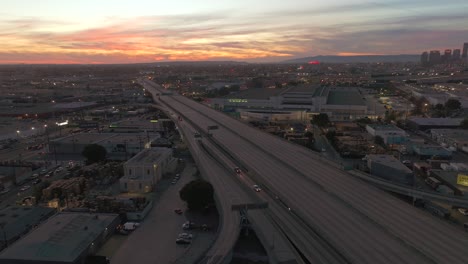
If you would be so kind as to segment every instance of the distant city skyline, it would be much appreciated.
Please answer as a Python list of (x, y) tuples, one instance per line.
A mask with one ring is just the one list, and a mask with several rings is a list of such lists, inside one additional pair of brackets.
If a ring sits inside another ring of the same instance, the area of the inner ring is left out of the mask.
[(438, 1), (432, 0), (392, 1), (334, 0), (323, 2), (300, 0), (287, 1), (271, 0), (242, 0), (225, 2), (210, 0), (190, 1), (104, 0), (100, 1), (16, 0), (3, 3), (0, 13), (0, 64), (11, 63), (130, 63), (184, 60), (231, 60), (253, 62), (272, 62), (318, 55), (369, 55), (420, 54), (425, 50), (463, 49), (463, 43), (468, 41), (468, 17), (465, 12), (468, 7), (468, 2), (461, 0)]

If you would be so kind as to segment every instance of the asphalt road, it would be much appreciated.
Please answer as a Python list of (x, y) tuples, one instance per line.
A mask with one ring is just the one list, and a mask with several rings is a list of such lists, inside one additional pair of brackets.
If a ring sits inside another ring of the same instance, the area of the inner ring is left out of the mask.
[[(248, 166), (261, 174), (262, 183), (278, 194), (300, 218), (315, 230), (350, 262), (357, 263), (466, 263), (468, 240), (465, 234), (451, 225), (421, 212), (384, 192), (357, 180), (311, 151), (287, 142), (252, 128), (229, 117), (181, 96), (174, 95), (161, 98), (166, 101), (190, 119), (203, 127), (219, 125), (220, 129), (213, 132), (213, 137), (234, 153)], [(303, 236), (299, 232), (291, 236)]]

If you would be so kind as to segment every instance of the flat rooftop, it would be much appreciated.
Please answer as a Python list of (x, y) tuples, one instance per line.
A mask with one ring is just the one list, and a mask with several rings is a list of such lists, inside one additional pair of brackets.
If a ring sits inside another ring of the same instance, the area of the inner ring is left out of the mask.
[(387, 155), (381, 154), (383, 155), (375, 154), (371, 154), (366, 156), (368, 160), (388, 166), (403, 172), (412, 173), (412, 170), (410, 169), (392, 155)]
[(282, 88), (282, 89), (253, 88), (245, 90), (236, 93), (225, 96), (224, 98), (229, 99), (247, 99), (266, 100), (270, 99), (270, 97), (279, 95), (287, 90), (287, 89)]
[(5, 235), (8, 241), (9, 240), (23, 233), (47, 218), (56, 211), (52, 208), (42, 207), (33, 207), (13, 206), (9, 206), (0, 210), (0, 223), (4, 224)]
[(327, 100), (327, 104), (332, 105), (353, 105), (366, 106), (366, 104), (361, 95), (357, 90), (330, 90), (328, 96)]
[(152, 148), (150, 149), (145, 149), (126, 162), (126, 164), (141, 163), (153, 163), (157, 162), (161, 158), (167, 155), (168, 154), (172, 153), (172, 150), (168, 148)]
[(442, 135), (445, 137), (446, 137), (459, 141), (468, 141), (468, 130), (460, 129), (431, 129), (431, 132), (433, 132), (437, 134)]
[(404, 130), (394, 125), (390, 124), (369, 124), (366, 126), (368, 126), (374, 129), (374, 130), (385, 131), (404, 131)]
[(60, 213), (48, 219), (48, 220), (44, 223), (8, 248), (0, 253), (0, 261), (4, 261), (9, 260), (14, 261), (23, 260), (27, 261), (58, 262), (74, 262), (92, 242), (104, 232), (113, 232), (113, 230), (106, 230), (115, 220), (118, 216), (117, 214), (101, 214), (79, 213)]
[(410, 116), (409, 121), (413, 122), (419, 125), (434, 126), (459, 126), (461, 122), (464, 119), (458, 118), (431, 118), (415, 117), (411, 117)]
[(283, 92), (283, 94), (292, 93), (309, 93), (313, 95), (316, 93), (317, 89), (318, 89), (321, 87), (317, 85), (297, 85), (299, 86), (294, 86), (289, 88)]

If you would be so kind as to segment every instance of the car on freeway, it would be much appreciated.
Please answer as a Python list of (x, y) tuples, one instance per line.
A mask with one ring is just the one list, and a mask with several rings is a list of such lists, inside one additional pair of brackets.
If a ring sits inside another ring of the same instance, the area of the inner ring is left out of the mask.
[(196, 226), (194, 222), (186, 221), (182, 226), (183, 229), (186, 230), (195, 229), (196, 227)]
[(235, 167), (234, 170), (237, 174), (240, 174), (241, 173), (241, 169), (239, 167)]
[(261, 188), (257, 185), (253, 185), (253, 189), (257, 192), (260, 192), (261, 190)]
[(184, 212), (180, 209), (178, 208), (174, 210), (175, 213), (180, 215), (181, 214)]
[(191, 242), (190, 240), (182, 238), (178, 238), (177, 240), (176, 238), (176, 244), (190, 244)]
[(186, 239), (189, 240), (193, 238), (193, 234), (187, 233), (182, 233), (178, 235), (178, 238)]
[(31, 188), (31, 186), (27, 185), (25, 185), (21, 187), (20, 190), (21, 191), (25, 191)]
[(203, 231), (207, 231), (211, 230), (211, 227), (209, 225), (205, 224), (204, 223), (201, 227), (201, 228)]
[(462, 214), (466, 216), (468, 216), (468, 209), (464, 208), (459, 208), (458, 211)]
[(41, 181), (41, 179), (36, 179), (31, 183), (34, 185), (36, 185), (40, 183)]

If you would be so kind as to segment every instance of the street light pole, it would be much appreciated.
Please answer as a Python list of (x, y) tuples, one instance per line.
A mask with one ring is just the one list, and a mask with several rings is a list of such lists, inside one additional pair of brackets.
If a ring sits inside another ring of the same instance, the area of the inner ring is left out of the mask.
[(4, 248), (7, 248), (8, 246), (8, 241), (6, 236), (6, 232), (4, 228), (6, 224), (5, 223), (1, 223), (0, 226), (1, 230), (2, 228), (3, 238), (4, 244)]

